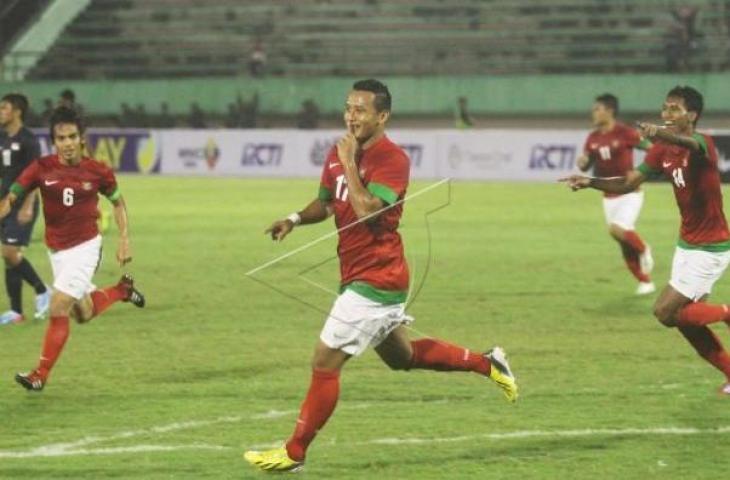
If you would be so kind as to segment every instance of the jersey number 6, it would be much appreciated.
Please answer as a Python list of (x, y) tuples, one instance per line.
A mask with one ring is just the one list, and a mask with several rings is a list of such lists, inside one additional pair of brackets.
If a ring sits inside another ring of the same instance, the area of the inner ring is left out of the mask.
[(74, 190), (71, 188), (64, 188), (63, 191), (63, 195), (62, 200), (64, 205), (67, 206), (73, 206), (74, 202)]

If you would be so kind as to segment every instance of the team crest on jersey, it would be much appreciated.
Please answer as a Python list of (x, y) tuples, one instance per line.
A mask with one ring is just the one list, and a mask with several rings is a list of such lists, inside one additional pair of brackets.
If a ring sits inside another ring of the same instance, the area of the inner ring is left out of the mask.
[(89, 182), (82, 182), (82, 189), (87, 191), (92, 189), (92, 184)]
[(590, 145), (590, 149), (594, 149), (594, 150), (598, 148), (598, 144), (596, 143), (591, 143)]
[(20, 143), (16, 142), (12, 142), (10, 148), (14, 151), (19, 151), (20, 149)]
[(364, 168), (361, 168), (359, 171), (359, 173), (360, 177), (364, 177), (365, 176), (365, 172), (366, 172)]
[(618, 148), (619, 146), (619, 142), (618, 140), (614, 140), (612, 143), (612, 147), (614, 148)]

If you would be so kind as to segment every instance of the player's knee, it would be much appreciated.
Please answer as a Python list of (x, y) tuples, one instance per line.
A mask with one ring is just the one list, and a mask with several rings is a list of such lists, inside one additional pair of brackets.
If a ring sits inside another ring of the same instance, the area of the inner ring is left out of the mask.
[(620, 227), (614, 224), (610, 224), (608, 230), (610, 235), (617, 241), (622, 241), (624, 237), (624, 230)]
[(672, 327), (676, 326), (676, 312), (670, 307), (665, 305), (659, 304), (655, 304), (653, 311), (655, 318), (663, 325), (667, 327)]
[(11, 268), (17, 266), (22, 260), (22, 254), (19, 252), (3, 251), (3, 259), (5, 266)]

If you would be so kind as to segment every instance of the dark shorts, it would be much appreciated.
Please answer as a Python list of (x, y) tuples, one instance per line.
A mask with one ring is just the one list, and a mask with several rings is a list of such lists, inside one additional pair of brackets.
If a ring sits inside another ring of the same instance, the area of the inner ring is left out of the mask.
[(19, 246), (27, 246), (30, 242), (33, 228), (38, 216), (39, 210), (39, 202), (36, 202), (32, 221), (24, 225), (19, 223), (17, 219), (18, 212), (20, 205), (16, 204), (8, 215), (0, 223), (0, 241), (2, 245)]

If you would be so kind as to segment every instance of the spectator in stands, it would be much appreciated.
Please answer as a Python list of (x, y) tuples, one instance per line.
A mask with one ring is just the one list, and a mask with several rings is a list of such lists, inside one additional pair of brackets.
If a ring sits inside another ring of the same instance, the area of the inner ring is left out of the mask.
[(149, 116), (146, 111), (144, 104), (138, 102), (135, 112), (135, 121), (133, 127), (138, 128), (148, 128), (151, 126)]
[(200, 107), (197, 102), (193, 102), (191, 105), (190, 113), (188, 117), (188, 126), (194, 129), (202, 129), (206, 128), (206, 122), (205, 115), (203, 111)]
[(51, 99), (50, 98), (46, 98), (43, 103), (44, 107), (43, 111), (41, 114), (41, 119), (43, 126), (49, 126), (50, 117), (55, 108)]
[(670, 72), (687, 71), (689, 66), (688, 61), (691, 53), (697, 50), (698, 44), (698, 40), (701, 35), (697, 30), (696, 25), (696, 20), (699, 9), (693, 6), (682, 6), (671, 11), (672, 18), (672, 22), (669, 27), (667, 33), (665, 49), (667, 70)]
[(316, 103), (312, 99), (308, 99), (301, 103), (301, 108), (297, 115), (297, 127), (301, 129), (314, 129), (318, 128), (320, 112)]
[(458, 102), (456, 112), (456, 127), (462, 129), (472, 128), (474, 125), (471, 117), (468, 111), (468, 101), (467, 97), (462, 96), (458, 98)]
[(224, 124), (225, 128), (238, 128), (241, 122), (240, 113), (240, 109), (236, 103), (229, 103), (228, 106), (227, 114), (224, 120)]
[(121, 113), (118, 119), (118, 125), (123, 128), (129, 128), (134, 126), (135, 120), (135, 116), (133, 111), (129, 105), (125, 101), (121, 105)]
[(262, 42), (259, 39), (255, 44), (250, 56), (249, 61), (249, 71), (252, 76), (256, 77), (260, 77), (264, 74), (267, 61), (267, 57), (266, 53), (263, 48)]
[(169, 107), (167, 102), (162, 102), (160, 108), (160, 113), (157, 118), (156, 125), (159, 128), (174, 128), (175, 124), (175, 120), (173, 116), (169, 113)]
[(60, 94), (58, 101), (58, 106), (65, 106), (74, 110), (81, 116), (83, 117), (83, 109), (82, 105), (76, 102), (76, 96), (74, 91), (70, 89), (64, 89)]

